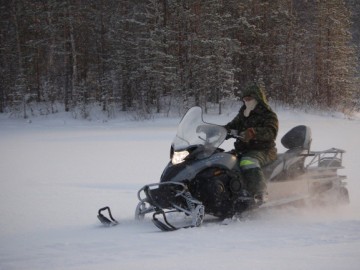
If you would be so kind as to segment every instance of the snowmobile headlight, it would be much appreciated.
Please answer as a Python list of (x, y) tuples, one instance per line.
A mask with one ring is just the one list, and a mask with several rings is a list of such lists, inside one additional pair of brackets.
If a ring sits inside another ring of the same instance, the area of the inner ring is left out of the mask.
[(184, 160), (189, 154), (189, 152), (185, 150), (186, 151), (175, 151), (173, 154), (172, 160), (172, 164), (176, 165), (177, 164), (182, 163)]

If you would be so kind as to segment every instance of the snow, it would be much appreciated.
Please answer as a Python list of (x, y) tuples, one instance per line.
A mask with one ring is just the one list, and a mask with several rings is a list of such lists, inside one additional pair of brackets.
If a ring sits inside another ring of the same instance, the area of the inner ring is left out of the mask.
[[(160, 232), (147, 218), (143, 223), (134, 221), (134, 212), (137, 201), (137, 192), (143, 185), (159, 181), (159, 177), (169, 158), (169, 147), (175, 133), (179, 118), (165, 118), (139, 122), (123, 119), (104, 121), (83, 121), (57, 117), (35, 118), (30, 121), (10, 119), (0, 115), (0, 270), (23, 269), (180, 269), (264, 269), (268, 270), (297, 269), (360, 269), (360, 190), (358, 157), (360, 152), (359, 136), (360, 118), (347, 119), (340, 115), (314, 114), (277, 109), (280, 121), (278, 144), (279, 152), (283, 151), (280, 142), (280, 137), (295, 125), (304, 124), (312, 128), (313, 141), (312, 150), (324, 150), (333, 147), (345, 149), (344, 161), (345, 169), (339, 173), (347, 175), (351, 202), (349, 206), (339, 208), (299, 209), (293, 208), (270, 210), (245, 221), (236, 221), (226, 226), (213, 223), (204, 224), (201, 228), (184, 229), (169, 233)], [(97, 210), (106, 205), (111, 206), (114, 216), (120, 220), (121, 225), (108, 228), (102, 227), (96, 218)], [(209, 122), (224, 124), (235, 116), (235, 111), (219, 116), (214, 114), (203, 116)], [(225, 142), (222, 148), (231, 149), (231, 142)]]

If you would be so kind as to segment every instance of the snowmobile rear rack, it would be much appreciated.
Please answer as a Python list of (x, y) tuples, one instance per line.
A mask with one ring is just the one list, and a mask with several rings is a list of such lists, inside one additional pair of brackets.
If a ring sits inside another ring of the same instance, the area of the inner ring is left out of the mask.
[[(118, 221), (113, 218), (110, 208), (107, 206), (98, 210), (98, 216), (97, 216), (101, 223), (108, 226), (113, 226), (118, 224)], [(105, 217), (101, 212), (106, 211), (107, 209), (109, 217), (110, 218)]]
[(321, 151), (312, 151), (306, 156), (311, 156), (313, 157), (310, 162), (306, 165), (306, 169), (315, 164), (320, 168), (328, 169), (330, 168), (339, 169), (343, 168), (342, 165), (342, 161), (343, 155), (346, 151), (341, 149), (336, 148), (332, 148), (327, 150)]

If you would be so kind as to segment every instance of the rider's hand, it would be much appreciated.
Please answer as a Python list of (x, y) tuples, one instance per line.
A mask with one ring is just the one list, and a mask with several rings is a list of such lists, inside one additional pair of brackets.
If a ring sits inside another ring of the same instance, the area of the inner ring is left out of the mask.
[(238, 131), (236, 130), (228, 130), (227, 136), (226, 136), (225, 140), (227, 140), (231, 138), (233, 138), (238, 135)]
[(249, 128), (244, 131), (240, 133), (240, 140), (242, 140), (244, 142), (248, 142), (253, 139), (255, 138), (255, 130), (253, 128)]

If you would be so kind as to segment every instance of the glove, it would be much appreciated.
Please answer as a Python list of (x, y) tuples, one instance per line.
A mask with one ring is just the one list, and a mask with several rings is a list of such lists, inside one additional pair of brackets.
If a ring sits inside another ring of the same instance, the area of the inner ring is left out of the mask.
[(241, 132), (239, 136), (241, 141), (245, 142), (249, 142), (251, 140), (255, 138), (255, 130), (253, 128), (249, 128), (245, 130), (246, 131)]

